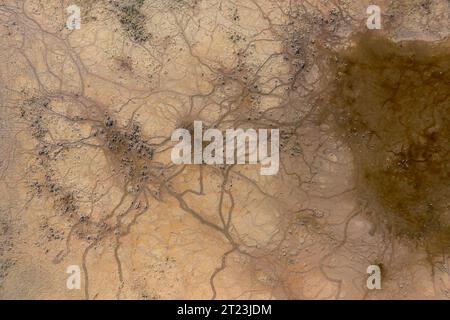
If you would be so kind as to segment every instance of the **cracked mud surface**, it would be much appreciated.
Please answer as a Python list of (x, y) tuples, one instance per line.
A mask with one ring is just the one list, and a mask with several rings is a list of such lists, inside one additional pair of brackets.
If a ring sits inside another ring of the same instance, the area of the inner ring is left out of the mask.
[[(450, 198), (449, 119), (450, 103), (450, 3), (444, 0), (378, 1), (382, 11), (382, 30), (366, 30), (368, 1), (278, 1), (72, 0), (1, 0), (0, 9), (0, 299), (385, 299), (450, 298)], [(280, 132), (280, 171), (274, 176), (261, 176), (258, 165), (174, 165), (171, 160), (171, 132), (177, 128), (190, 128), (197, 119), (212, 128), (278, 128)], [(368, 265), (382, 266), (382, 290), (368, 290), (366, 285)], [(81, 7), (82, 29), (66, 29), (67, 7), (73, 3)], [(67, 290), (67, 269), (71, 265), (81, 266), (81, 290)]]

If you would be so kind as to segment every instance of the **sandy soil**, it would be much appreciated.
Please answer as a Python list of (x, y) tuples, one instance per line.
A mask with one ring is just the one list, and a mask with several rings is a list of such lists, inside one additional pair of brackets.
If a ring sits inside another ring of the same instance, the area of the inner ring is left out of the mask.
[[(328, 78), (324, 50), (346, 47), (352, 34), (366, 29), (366, 8), (372, 3), (364, 0), (304, 1), (126, 0), (122, 1), (90, 0), (1, 0), (0, 13), (0, 299), (381, 299), (450, 298), (450, 276), (446, 252), (430, 262), (428, 253), (408, 241), (375, 230), (356, 189), (353, 158), (349, 147), (312, 116), (323, 96)], [(230, 128), (280, 128), (281, 162), (278, 175), (260, 176), (258, 165), (175, 165), (170, 161), (171, 133), (176, 128), (189, 128), (195, 119), (223, 130)], [(450, 32), (450, 2), (445, 0), (383, 1), (376, 1), (382, 10), (382, 29), (373, 31), (395, 40), (423, 40), (434, 42), (448, 39)], [(368, 265), (382, 265), (382, 290), (369, 290), (366, 285)], [(67, 7), (74, 3), (81, 8), (81, 30), (66, 29)], [(81, 289), (68, 290), (66, 268), (77, 264), (81, 271)]]

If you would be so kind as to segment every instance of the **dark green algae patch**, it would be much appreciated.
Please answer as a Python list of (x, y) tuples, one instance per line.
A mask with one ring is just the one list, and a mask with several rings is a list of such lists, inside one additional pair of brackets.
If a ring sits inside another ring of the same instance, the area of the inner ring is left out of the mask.
[(450, 252), (450, 41), (439, 42), (413, 41), (396, 42), (374, 33), (356, 34), (352, 39), (352, 45), (347, 49), (332, 53), (328, 70), (332, 70), (332, 77), (327, 90), (327, 102), (320, 110), (320, 120), (330, 123), (337, 135), (350, 147), (354, 160), (357, 191), (366, 204), (370, 218), (377, 230), (412, 242), (415, 246), (424, 248), (431, 257)]

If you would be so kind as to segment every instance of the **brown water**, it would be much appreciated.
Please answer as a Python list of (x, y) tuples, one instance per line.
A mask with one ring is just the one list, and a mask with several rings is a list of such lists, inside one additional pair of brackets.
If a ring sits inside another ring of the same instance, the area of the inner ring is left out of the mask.
[(415, 244), (425, 248), (432, 255), (448, 251), (450, 247), (450, 104), (450, 42), (434, 43), (415, 41), (397, 43), (373, 34), (360, 34), (355, 37), (352, 47), (338, 53), (335, 77), (332, 81), (332, 93), (324, 114), (332, 120), (339, 135), (351, 148), (356, 168), (357, 186), (360, 195), (367, 200), (368, 208), (376, 227), (398, 237), (413, 240)]

